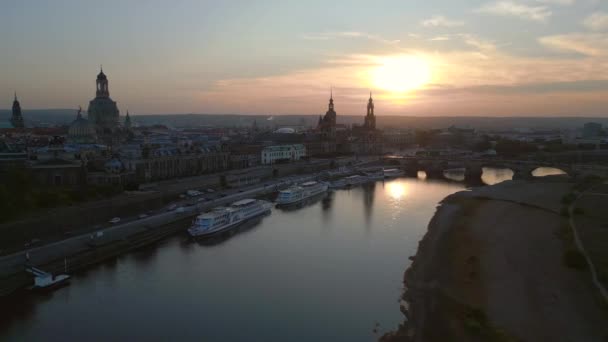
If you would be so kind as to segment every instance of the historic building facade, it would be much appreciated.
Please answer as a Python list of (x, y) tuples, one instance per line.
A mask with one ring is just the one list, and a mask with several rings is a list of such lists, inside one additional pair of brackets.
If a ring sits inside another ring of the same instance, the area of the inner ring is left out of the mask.
[(62, 186), (73, 187), (85, 184), (86, 180), (86, 166), (83, 160), (76, 158), (74, 151), (69, 149), (64, 146), (63, 138), (56, 136), (49, 142), (48, 146), (38, 149), (35, 153), (30, 156), (34, 158), (31, 162), (28, 169), (32, 176), (32, 178), (37, 184), (45, 186)]
[(295, 144), (291, 145), (282, 145), (268, 146), (261, 150), (261, 160), (262, 164), (266, 165), (270, 165), (274, 164), (278, 162), (288, 161), (290, 162), (299, 160), (306, 156), (306, 149), (305, 145), (301, 144)]
[(195, 176), (227, 170), (229, 166), (229, 154), (221, 151), (210, 151), (205, 153), (181, 155), (170, 155), (151, 158), (145, 158), (127, 161), (127, 168), (135, 173), (138, 182), (143, 183), (169, 179)]
[(96, 97), (90, 101), (88, 109), (88, 120), (95, 128), (97, 136), (102, 142), (110, 146), (118, 144), (124, 139), (124, 135), (119, 126), (119, 111), (116, 102), (110, 98), (108, 80), (102, 69), (96, 78)]

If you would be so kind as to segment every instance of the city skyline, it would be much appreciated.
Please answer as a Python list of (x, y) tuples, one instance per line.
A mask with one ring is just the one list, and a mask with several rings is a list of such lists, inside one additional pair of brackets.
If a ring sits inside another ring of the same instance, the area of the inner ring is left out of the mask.
[(229, 3), (182, 1), (171, 5), (155, 1), (139, 4), (108, 1), (103, 3), (63, 1), (49, 3), (32, 1), (7, 4), (0, 16), (0, 36), (6, 53), (0, 63), (4, 75), (0, 80), (0, 108), (10, 108), (14, 91), (18, 93), (24, 110), (46, 108), (75, 108), (86, 103), (94, 93), (93, 77), (102, 63), (112, 85), (112, 97), (118, 102), (121, 116), (128, 110), (133, 114), (203, 113), (268, 114), (320, 114), (325, 111), (330, 87), (334, 88), (337, 115), (364, 115), (370, 88), (378, 105), (377, 115), (474, 116), (603, 116), (608, 105), (608, 6), (594, 0), (437, 1), (421, 5), (396, 1), (385, 1), (374, 6), (362, 1), (344, 1), (299, 3), (234, 1)]

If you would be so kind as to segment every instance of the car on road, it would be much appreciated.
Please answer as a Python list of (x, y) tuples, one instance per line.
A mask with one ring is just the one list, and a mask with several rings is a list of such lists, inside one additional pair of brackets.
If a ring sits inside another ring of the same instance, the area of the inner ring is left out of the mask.
[(172, 204), (167, 207), (167, 211), (172, 211), (176, 209), (177, 207), (177, 205), (176, 204)]
[(143, 219), (148, 217), (148, 215), (144, 213), (145, 214), (140, 214), (138, 217), (139, 219)]
[(210, 193), (214, 193), (215, 191), (215, 190), (208, 188), (210, 189), (206, 189), (207, 192)]
[(203, 194), (201, 193), (203, 192), (201, 192), (197, 190), (188, 190), (186, 193), (187, 196), (192, 197), (197, 197)]
[(184, 207), (178, 207), (175, 211), (175, 212), (182, 213), (186, 210), (185, 209)]
[(110, 218), (109, 223), (114, 224), (116, 224), (120, 222), (121, 220), (121, 218), (119, 217), (115, 217), (111, 219)]
[(245, 191), (243, 189), (239, 189), (238, 192), (241, 193)]
[(197, 199), (197, 202), (203, 202), (207, 201), (207, 198), (202, 197), (202, 198)]
[(220, 193), (219, 196), (221, 198), (228, 196), (224, 193)]

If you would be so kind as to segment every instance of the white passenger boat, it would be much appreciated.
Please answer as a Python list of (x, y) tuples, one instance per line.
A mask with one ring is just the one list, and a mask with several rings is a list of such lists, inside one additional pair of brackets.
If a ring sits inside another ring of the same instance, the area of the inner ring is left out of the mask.
[(332, 189), (340, 189), (344, 188), (348, 185), (346, 181), (344, 179), (341, 179), (331, 182), (329, 187)]
[(250, 219), (256, 217), (270, 213), (272, 204), (266, 201), (254, 199), (245, 199), (233, 203), (227, 207), (218, 207), (209, 212), (201, 214), (194, 220), (193, 224), (188, 230), (189, 234), (194, 237), (200, 237), (213, 235), (233, 228)]
[(292, 186), (284, 190), (280, 191), (276, 201), (277, 205), (286, 205), (300, 202), (306, 199), (326, 192), (328, 188), (328, 184), (321, 182), (311, 181), (296, 185)]
[(351, 176), (344, 178), (345, 181), (348, 186), (354, 186), (359, 185), (365, 183), (369, 181), (369, 178), (364, 176), (358, 175), (355, 175)]
[(352, 169), (345, 167), (341, 167), (336, 170), (332, 170), (327, 172), (327, 175), (331, 178), (342, 177), (353, 173), (354, 172)]
[(392, 178), (399, 177), (404, 175), (404, 171), (400, 169), (385, 169), (384, 172), (385, 178)]

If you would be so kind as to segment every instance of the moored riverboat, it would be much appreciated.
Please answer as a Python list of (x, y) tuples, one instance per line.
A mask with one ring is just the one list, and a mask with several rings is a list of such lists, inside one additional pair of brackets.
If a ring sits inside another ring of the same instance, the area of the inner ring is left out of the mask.
[(233, 203), (227, 207), (219, 207), (215, 208), (209, 212), (201, 214), (194, 220), (193, 225), (187, 230), (192, 237), (201, 237), (210, 236), (233, 228), (250, 219), (271, 213), (271, 203), (263, 200), (251, 199), (245, 199)]
[(280, 191), (276, 201), (277, 205), (287, 205), (297, 203), (302, 201), (308, 198), (324, 193), (328, 190), (328, 185), (323, 182), (310, 181), (297, 185), (292, 186), (284, 190)]

